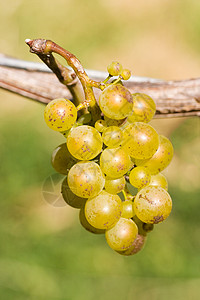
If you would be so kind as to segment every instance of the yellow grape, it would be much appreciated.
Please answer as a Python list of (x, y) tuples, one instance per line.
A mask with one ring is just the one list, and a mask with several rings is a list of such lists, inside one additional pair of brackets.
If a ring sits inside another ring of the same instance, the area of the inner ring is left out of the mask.
[(54, 150), (51, 157), (51, 160), (53, 168), (59, 173), (62, 174), (67, 175), (70, 168), (76, 163), (76, 159), (72, 156), (68, 150), (66, 143), (64, 143), (55, 148)]
[(99, 101), (99, 105), (101, 110), (106, 117), (113, 119), (118, 120), (126, 118), (130, 113), (131, 115), (133, 105), (132, 96), (128, 89), (123, 86), (120, 84), (111, 84), (103, 90), (104, 91), (100, 94)]
[(148, 186), (146, 186), (138, 192), (134, 200), (134, 211), (136, 215), (139, 219), (145, 223), (156, 224), (161, 222), (166, 219), (169, 215), (171, 211), (172, 207), (172, 201), (170, 196), (167, 191), (160, 187)]
[(114, 148), (119, 146), (121, 142), (123, 136), (123, 132), (122, 131), (119, 127), (115, 126), (112, 126), (108, 127), (103, 131), (102, 138), (104, 144), (110, 148)]
[(82, 226), (88, 231), (95, 234), (100, 234), (105, 233), (105, 229), (99, 229), (92, 226), (87, 220), (85, 216), (85, 209), (83, 206), (80, 210), (79, 215), (79, 219)]
[(128, 219), (133, 217), (135, 213), (134, 212), (133, 205), (133, 201), (131, 200), (126, 200), (122, 202), (122, 216), (123, 218), (127, 218)]
[(68, 174), (68, 183), (69, 187), (74, 194), (80, 197), (86, 198), (95, 196), (101, 192), (104, 186), (105, 180), (104, 176), (98, 164), (92, 161), (82, 161), (84, 162), (79, 162), (73, 166), (70, 170)]
[(67, 145), (68, 149), (72, 156), (73, 156), (79, 160), (90, 160), (97, 156), (101, 151), (103, 143), (102, 140), (100, 133), (94, 127), (86, 125), (84, 125), (73, 128), (68, 135), (67, 140)]
[(122, 146), (127, 152), (130, 156), (136, 159), (147, 159), (153, 156), (156, 151), (158, 148), (159, 142), (159, 138), (157, 133), (153, 127), (148, 124), (141, 122), (135, 122), (135, 123), (127, 125), (127, 126), (123, 131), (123, 139)]
[(168, 190), (168, 183), (166, 178), (163, 174), (159, 173), (155, 175), (151, 175), (151, 179), (149, 185), (155, 186), (159, 186), (165, 189), (166, 190)]
[(102, 119), (100, 119), (95, 122), (95, 126), (94, 126), (96, 130), (100, 131), (98, 132), (103, 132), (104, 130), (107, 126), (106, 121)]
[(67, 180), (67, 176), (62, 182), (61, 191), (63, 198), (68, 205), (74, 208), (79, 208), (83, 207), (86, 201), (86, 199), (78, 196), (73, 193), (69, 187)]
[(113, 250), (118, 251), (122, 251), (128, 249), (133, 243), (136, 238), (138, 233), (138, 229), (136, 224), (133, 220), (124, 218), (121, 217), (117, 223), (111, 228), (107, 230), (105, 234), (106, 240), (108, 244)]
[(128, 80), (131, 76), (131, 71), (127, 69), (123, 69), (120, 75), (120, 77), (124, 80)]
[(105, 186), (104, 186), (106, 191), (109, 193), (113, 194), (117, 194), (121, 192), (124, 189), (125, 185), (125, 178), (123, 177), (118, 178), (114, 179), (109, 177), (106, 177), (105, 180)]
[(123, 176), (129, 170), (132, 165), (132, 163), (130, 157), (126, 152), (125, 150), (120, 147), (116, 147), (118, 148), (106, 148), (102, 153), (100, 157), (100, 165), (103, 172), (108, 176), (112, 178), (118, 178)]
[(133, 98), (133, 110), (132, 114), (128, 117), (128, 121), (131, 122), (143, 122), (148, 123), (153, 117), (156, 111), (156, 107), (155, 103), (151, 97), (145, 94), (141, 93), (134, 93), (136, 94), (132, 94)]
[(140, 189), (145, 186), (149, 184), (151, 179), (151, 174), (149, 170), (147, 168), (139, 166), (132, 169), (129, 175), (129, 180), (131, 184), (132, 185), (137, 188)]
[(93, 227), (101, 229), (107, 229), (112, 227), (119, 219), (121, 215), (122, 209), (122, 203), (120, 198), (118, 195), (114, 195), (109, 193), (105, 191), (102, 191), (96, 196), (87, 200), (85, 206), (85, 216), (87, 220)]
[(77, 110), (74, 104), (69, 100), (62, 98), (61, 98), (50, 101), (45, 108), (44, 114), (44, 118), (47, 125), (52, 129), (60, 132), (65, 131), (69, 129), (73, 126), (76, 121), (77, 117)]
[(108, 73), (112, 76), (117, 76), (121, 74), (122, 70), (123, 69), (121, 64), (119, 62), (115, 61), (114, 61), (108, 65), (107, 68)]
[(169, 139), (162, 135), (160, 135), (159, 138), (159, 145), (157, 150), (153, 156), (148, 160), (135, 160), (136, 165), (139, 166), (147, 167), (151, 173), (153, 175), (157, 174), (163, 170), (168, 166), (172, 159), (173, 155), (173, 147)]
[(116, 251), (120, 254), (126, 256), (130, 256), (136, 254), (143, 249), (146, 241), (146, 236), (139, 234), (138, 234), (132, 244), (127, 250), (121, 251)]

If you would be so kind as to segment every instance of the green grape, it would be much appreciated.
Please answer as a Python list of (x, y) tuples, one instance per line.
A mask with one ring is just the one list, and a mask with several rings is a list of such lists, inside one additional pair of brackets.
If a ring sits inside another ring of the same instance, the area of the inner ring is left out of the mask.
[(138, 234), (132, 244), (127, 250), (121, 251), (116, 251), (120, 254), (126, 256), (130, 256), (136, 254), (143, 249), (146, 241), (146, 236), (145, 236)]
[(50, 101), (45, 108), (44, 114), (44, 118), (47, 125), (52, 129), (60, 132), (65, 131), (69, 129), (73, 126), (76, 121), (77, 117), (77, 110), (74, 104), (69, 100), (62, 98), (61, 98)]
[(138, 233), (138, 229), (136, 224), (133, 220), (124, 218), (121, 217), (117, 223), (111, 228), (107, 230), (105, 234), (106, 240), (108, 244), (113, 250), (118, 251), (122, 251), (127, 249), (131, 246), (135, 239)]
[(69, 187), (67, 180), (67, 176), (62, 182), (61, 191), (63, 198), (68, 205), (74, 208), (81, 208), (85, 205), (86, 199), (81, 197), (79, 197), (73, 193)]
[(159, 186), (165, 189), (166, 190), (168, 190), (168, 183), (166, 178), (163, 174), (159, 173), (155, 175), (151, 175), (151, 179), (149, 185), (155, 186)]
[(82, 226), (88, 231), (95, 234), (100, 234), (105, 233), (105, 229), (99, 229), (92, 226), (87, 220), (85, 216), (85, 209), (83, 206), (80, 210), (79, 215), (79, 219)]
[(145, 187), (139, 191), (134, 200), (134, 210), (136, 215), (139, 219), (145, 223), (156, 224), (161, 222), (166, 219), (169, 215), (171, 211), (172, 207), (172, 201), (170, 196), (167, 191), (160, 187), (148, 186)]
[(133, 98), (133, 110), (131, 115), (129, 117), (128, 115), (128, 120), (130, 123), (135, 122), (143, 122), (148, 123), (153, 117), (156, 111), (156, 107), (155, 103), (151, 97), (145, 94), (141, 93), (134, 93), (136, 94), (132, 94)]
[(147, 167), (151, 173), (153, 175), (157, 174), (163, 170), (168, 166), (172, 159), (173, 155), (173, 147), (169, 139), (162, 135), (160, 135), (159, 138), (159, 145), (157, 150), (153, 156), (148, 160), (135, 160), (136, 165), (139, 166)]
[(109, 177), (106, 177), (105, 180), (105, 186), (104, 186), (106, 191), (109, 193), (113, 194), (117, 194), (121, 192), (124, 189), (125, 185), (125, 178), (123, 177), (118, 178), (114, 179)]
[(105, 183), (105, 179), (103, 174), (98, 164), (92, 161), (82, 161), (84, 162), (79, 162), (73, 166), (70, 170), (68, 174), (68, 183), (69, 187), (74, 194), (80, 197), (86, 198), (95, 196), (101, 192), (103, 188)]
[(84, 125), (73, 128), (68, 135), (67, 140), (67, 145), (68, 149), (72, 156), (73, 156), (79, 160), (90, 160), (97, 156), (101, 151), (103, 143), (102, 140), (100, 133), (93, 127), (87, 125)]
[(108, 176), (112, 178), (118, 178), (123, 176), (130, 168), (132, 164), (130, 157), (126, 152), (125, 150), (120, 147), (116, 148), (106, 148), (102, 153), (100, 157), (100, 165), (103, 172)]
[(104, 130), (107, 126), (106, 121), (102, 119), (100, 119), (96, 121), (95, 124), (95, 129), (99, 131), (99, 132), (103, 132)]
[(126, 200), (122, 202), (122, 217), (125, 218), (129, 219), (133, 217), (135, 213), (134, 214), (133, 205), (133, 201), (131, 200)]
[(120, 77), (124, 80), (128, 80), (131, 76), (131, 71), (127, 69), (123, 69), (120, 75)]
[(115, 126), (112, 126), (108, 127), (103, 131), (102, 138), (104, 144), (110, 148), (114, 148), (119, 146), (121, 142), (123, 136), (123, 132), (122, 131), (119, 127)]
[(138, 166), (132, 169), (129, 175), (129, 180), (131, 184), (132, 185), (137, 188), (140, 189), (145, 186), (149, 184), (151, 179), (151, 175), (149, 170), (147, 168)]
[(56, 171), (57, 172), (61, 174), (67, 175), (70, 168), (76, 163), (76, 159), (69, 153), (66, 143), (64, 143), (55, 148), (54, 150), (51, 157), (52, 166)]
[(103, 90), (104, 91), (100, 94), (99, 101), (99, 105), (101, 110), (106, 117), (113, 119), (118, 120), (126, 118), (132, 111), (133, 103), (132, 96), (128, 89), (123, 86), (120, 84), (111, 84)]
[(127, 125), (123, 131), (123, 139), (122, 146), (128, 154), (132, 157), (136, 159), (147, 159), (153, 156), (156, 151), (158, 148), (159, 142), (159, 138), (157, 133), (153, 127), (148, 124), (140, 122), (135, 122), (135, 123)]
[(108, 73), (112, 76), (117, 76), (121, 74), (122, 70), (122, 66), (119, 62), (115, 61), (112, 62), (112, 63), (108, 65), (107, 69)]
[(87, 220), (93, 227), (101, 229), (107, 229), (112, 227), (119, 219), (121, 215), (122, 209), (122, 204), (121, 200), (118, 195), (114, 195), (109, 193), (105, 191), (102, 191), (96, 196), (87, 200), (85, 206), (85, 216)]

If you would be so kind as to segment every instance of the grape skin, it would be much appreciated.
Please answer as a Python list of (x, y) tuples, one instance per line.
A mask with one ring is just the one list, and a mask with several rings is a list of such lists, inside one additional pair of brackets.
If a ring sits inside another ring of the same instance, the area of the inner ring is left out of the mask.
[(65, 131), (71, 128), (74, 124), (77, 118), (77, 110), (74, 104), (69, 100), (62, 98), (61, 98), (50, 101), (45, 108), (44, 113), (44, 118), (47, 125), (52, 129), (60, 132)]
[(159, 138), (157, 133), (153, 127), (148, 124), (141, 122), (135, 122), (135, 123), (127, 125), (125, 129), (123, 131), (123, 138), (122, 147), (127, 151), (129, 155), (135, 159), (147, 159), (153, 156), (157, 149), (158, 149), (159, 143)]
[(135, 213), (134, 212), (133, 205), (133, 201), (131, 200), (126, 200), (122, 202), (122, 217), (125, 218), (129, 219), (133, 217)]
[(119, 62), (115, 61), (114, 61), (108, 65), (107, 68), (108, 73), (112, 76), (117, 76), (121, 74), (122, 70), (122, 66)]
[(119, 127), (115, 126), (111, 126), (107, 128), (103, 131), (102, 137), (103, 143), (110, 148), (114, 148), (119, 146), (123, 136), (123, 132), (122, 131)]
[(172, 207), (172, 201), (170, 196), (167, 191), (160, 187), (148, 186), (146, 186), (138, 192), (134, 200), (134, 211), (136, 215), (139, 219), (145, 223), (152, 224), (156, 224), (161, 222), (166, 219), (169, 215), (171, 211)]
[(68, 183), (69, 187), (74, 194), (80, 197), (86, 198), (95, 196), (100, 192), (101, 192), (103, 188), (105, 183), (105, 179), (103, 174), (98, 164), (92, 161), (82, 161), (84, 162), (79, 162), (73, 166), (70, 170), (68, 174)]
[(84, 125), (73, 128), (68, 135), (67, 140), (67, 145), (68, 149), (72, 156), (79, 160), (90, 160), (96, 157), (100, 152), (102, 148), (103, 143), (102, 140), (100, 133), (93, 127), (87, 125)]
[(138, 166), (132, 169), (129, 175), (129, 180), (131, 184), (132, 185), (137, 188), (139, 189), (149, 184), (151, 179), (151, 175), (149, 170), (147, 168)]
[(99, 229), (92, 226), (87, 220), (85, 216), (85, 209), (83, 206), (80, 210), (79, 215), (79, 220), (81, 225), (88, 231), (95, 234), (100, 234), (105, 233), (105, 229)]
[(107, 192), (113, 194), (117, 194), (119, 193), (124, 189), (125, 185), (125, 178), (123, 177), (118, 178), (114, 179), (109, 177), (106, 177), (105, 180), (105, 185), (104, 187)]
[(107, 192), (103, 190), (103, 191), (99, 193), (96, 197), (90, 198), (86, 201), (85, 208), (85, 215), (87, 220), (93, 227), (101, 229), (108, 229), (112, 227), (119, 219), (121, 215), (122, 211), (122, 204), (121, 200), (118, 195), (114, 195)]
[(109, 118), (113, 119), (118, 120), (126, 118), (130, 113), (131, 115), (133, 105), (132, 96), (128, 89), (123, 86), (120, 84), (115, 84), (117, 85), (112, 84), (105, 88), (101, 94), (99, 98), (99, 105), (103, 114)]
[(117, 253), (118, 253), (125, 256), (130, 256), (136, 254), (143, 249), (146, 241), (146, 236), (139, 234), (138, 234), (133, 242), (133, 243), (127, 250), (121, 251), (117, 251)]
[(136, 238), (138, 233), (138, 229), (137, 226), (133, 220), (124, 218), (121, 217), (119, 220), (111, 229), (107, 230), (105, 234), (106, 240), (108, 244), (113, 250), (118, 251), (122, 251), (128, 249), (133, 243)]
[(151, 179), (149, 185), (154, 186), (159, 186), (163, 188), (167, 191), (168, 189), (168, 183), (166, 178), (163, 174), (159, 173), (155, 175), (151, 175)]
[(85, 205), (86, 199), (78, 196), (73, 193), (69, 187), (67, 180), (67, 176), (62, 182), (61, 191), (63, 198), (68, 205), (74, 208), (81, 208)]

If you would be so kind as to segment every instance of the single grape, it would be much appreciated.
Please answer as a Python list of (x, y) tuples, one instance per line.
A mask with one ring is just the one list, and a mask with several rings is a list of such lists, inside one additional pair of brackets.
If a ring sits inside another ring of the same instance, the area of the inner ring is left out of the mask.
[(135, 213), (134, 212), (133, 205), (133, 201), (131, 200), (126, 200), (122, 202), (122, 217), (125, 218), (129, 219), (133, 217)]
[(134, 200), (134, 210), (137, 217), (142, 221), (149, 224), (156, 224), (161, 222), (166, 219), (169, 215), (171, 211), (172, 207), (172, 201), (170, 196), (167, 191), (160, 187), (148, 186), (145, 187), (139, 191)]
[(128, 89), (123, 86), (120, 84), (111, 84), (103, 90), (103, 91), (100, 95), (99, 100), (99, 104), (100, 108), (104, 115), (110, 118), (118, 120), (126, 118), (130, 113), (131, 115), (133, 105), (132, 96)]
[(155, 103), (151, 97), (145, 94), (141, 93), (134, 93), (136, 94), (132, 94), (133, 98), (133, 110), (131, 115), (129, 117), (128, 115), (128, 120), (130, 123), (135, 122), (143, 122), (148, 123), (153, 117), (156, 111), (156, 107)]
[(72, 156), (68, 150), (66, 143), (64, 143), (55, 148), (54, 150), (51, 157), (52, 166), (56, 171), (57, 172), (61, 174), (67, 175), (70, 168), (77, 162), (75, 158)]
[(73, 128), (68, 135), (67, 140), (67, 145), (68, 149), (72, 156), (73, 156), (79, 160), (90, 160), (97, 156), (101, 151), (102, 147), (103, 144), (102, 139), (100, 134), (94, 127), (86, 125), (84, 125)]
[(106, 123), (107, 128), (108, 127), (111, 126), (115, 126), (119, 127), (123, 125), (124, 124), (126, 119), (122, 119), (118, 120), (112, 119), (105, 116), (104, 115), (104, 119)]
[(125, 256), (130, 256), (136, 254), (143, 249), (146, 241), (146, 236), (142, 236), (144, 235), (137, 234), (137, 235), (131, 246), (126, 250), (122, 251), (117, 251), (117, 253), (118, 253)]
[(73, 193), (69, 187), (67, 180), (67, 176), (62, 182), (61, 191), (63, 198), (68, 205), (74, 208), (80, 208), (84, 206), (86, 201), (86, 199), (81, 197), (79, 197)]
[(119, 146), (121, 142), (123, 136), (123, 132), (122, 131), (119, 127), (115, 126), (112, 126), (108, 127), (103, 131), (102, 138), (104, 144), (110, 148), (114, 148)]
[(93, 227), (101, 229), (107, 229), (112, 227), (119, 219), (121, 215), (122, 209), (122, 204), (121, 200), (118, 195), (114, 195), (109, 193), (105, 191), (102, 191), (96, 196), (87, 200), (85, 206), (85, 216), (87, 220)]
[(143, 167), (136, 167), (132, 169), (129, 175), (129, 180), (131, 184), (132, 185), (137, 188), (140, 189), (145, 186), (149, 184), (151, 179), (151, 174), (149, 170), (147, 168)]
[(126, 152), (125, 150), (120, 147), (116, 147), (118, 148), (106, 148), (102, 153), (100, 157), (100, 165), (103, 172), (108, 176), (112, 178), (118, 178), (123, 176), (129, 170), (132, 165), (132, 163), (130, 157)]
[(155, 175), (151, 175), (151, 179), (149, 185), (155, 186), (159, 186), (165, 189), (166, 190), (168, 190), (168, 183), (166, 178), (163, 174), (159, 173)]
[(159, 142), (159, 138), (157, 133), (153, 127), (148, 124), (141, 122), (135, 122), (135, 123), (127, 125), (123, 131), (123, 139), (122, 146), (128, 154), (132, 157), (136, 159), (147, 159), (153, 156), (156, 151), (158, 148)]
[(100, 119), (96, 121), (95, 124), (95, 129), (99, 131), (99, 132), (103, 132), (104, 130), (107, 126), (106, 121), (102, 119)]
[(98, 164), (92, 161), (82, 161), (84, 162), (79, 162), (73, 166), (70, 170), (68, 174), (68, 183), (69, 187), (74, 194), (80, 197), (86, 198), (95, 196), (101, 192), (103, 188), (105, 183), (105, 179), (103, 174)]
[(105, 186), (104, 186), (106, 191), (109, 193), (113, 194), (117, 194), (121, 192), (124, 189), (125, 185), (125, 178), (123, 177), (118, 178), (114, 179), (109, 177), (106, 177), (105, 180)]
[(105, 233), (105, 229), (99, 229), (92, 226), (87, 220), (85, 216), (85, 209), (83, 206), (80, 210), (79, 215), (79, 219), (82, 226), (88, 231), (95, 234), (100, 234)]
[(163, 170), (168, 166), (172, 159), (173, 155), (173, 147), (169, 139), (162, 135), (160, 135), (159, 138), (159, 145), (157, 150), (155, 153), (150, 159), (146, 160), (135, 160), (136, 165), (139, 166), (147, 167), (151, 173), (153, 175), (157, 174)]
[(108, 244), (113, 250), (118, 251), (122, 251), (128, 249), (133, 243), (138, 233), (138, 229), (137, 226), (133, 220), (124, 218), (121, 217), (117, 223), (111, 228), (107, 230), (105, 234), (106, 240)]
[(112, 62), (112, 63), (108, 65), (107, 69), (108, 73), (112, 76), (117, 76), (121, 74), (122, 70), (122, 66), (119, 62), (115, 61)]
[(69, 100), (62, 98), (61, 98), (50, 101), (45, 108), (44, 114), (44, 118), (47, 125), (52, 129), (60, 132), (65, 131), (69, 129), (73, 126), (76, 121), (77, 117), (77, 110), (74, 104)]
[(128, 80), (131, 76), (131, 71), (127, 69), (123, 69), (120, 75), (123, 80)]

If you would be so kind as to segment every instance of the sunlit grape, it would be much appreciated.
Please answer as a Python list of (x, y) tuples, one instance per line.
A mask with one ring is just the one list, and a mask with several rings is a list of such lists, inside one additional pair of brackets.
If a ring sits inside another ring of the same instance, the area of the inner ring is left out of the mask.
[(115, 126), (111, 126), (109, 127), (108, 127), (103, 131), (102, 138), (104, 144), (110, 148), (114, 148), (119, 146), (123, 136), (123, 132), (122, 131), (119, 127)]
[(152, 157), (158, 148), (159, 142), (159, 138), (157, 133), (153, 127), (148, 124), (141, 122), (135, 122), (135, 123), (127, 125), (125, 129), (123, 131), (123, 141), (122, 146), (128, 154), (132, 157), (136, 159), (146, 159)]
[(118, 120), (123, 119), (129, 115), (132, 111), (133, 104), (132, 100), (132, 96), (128, 89), (123, 86), (120, 84), (112, 84), (105, 88), (101, 94), (99, 98), (99, 105), (104, 115), (110, 118)]
[(107, 68), (108, 73), (113, 76), (117, 76), (121, 74), (122, 70), (122, 66), (119, 62), (115, 61), (114, 61), (108, 65)]
[(71, 168), (68, 174), (68, 184), (72, 192), (76, 195), (80, 197), (86, 198), (95, 196), (101, 192), (104, 186), (105, 180), (104, 176), (98, 164), (92, 161), (84, 161), (76, 164)]
[(138, 229), (137, 226), (133, 220), (124, 218), (121, 217), (117, 223), (111, 228), (107, 230), (105, 234), (106, 240), (108, 244), (112, 249), (116, 251), (120, 251), (128, 249), (132, 244), (136, 237), (138, 233)]
[(69, 187), (67, 180), (67, 176), (62, 182), (61, 191), (63, 198), (68, 205), (74, 208), (79, 208), (83, 207), (86, 201), (86, 199), (81, 197), (79, 197), (73, 193)]
[(109, 193), (113, 194), (117, 194), (121, 192), (124, 189), (125, 185), (125, 178), (123, 177), (118, 178), (114, 179), (109, 177), (106, 177), (105, 180), (105, 186), (104, 186), (106, 191)]
[(118, 195), (114, 195), (109, 193), (105, 191), (102, 191), (96, 196), (87, 200), (85, 206), (85, 214), (86, 218), (91, 225), (96, 228), (103, 229), (107, 229), (112, 227), (119, 219), (121, 215), (122, 209), (122, 204), (121, 200)]
[(159, 173), (155, 175), (151, 175), (151, 179), (149, 185), (158, 186), (159, 186), (165, 189), (166, 190), (168, 190), (168, 183), (166, 178), (163, 174)]
[(87, 220), (85, 216), (85, 209), (83, 206), (80, 210), (79, 215), (79, 219), (82, 226), (88, 231), (95, 234), (100, 234), (105, 233), (105, 229), (99, 229), (92, 226)]
[(138, 234), (137, 235), (131, 246), (126, 250), (122, 251), (116, 251), (120, 254), (126, 256), (130, 256), (136, 254), (143, 249), (146, 241), (146, 236), (145, 236)]
[(126, 152), (125, 150), (120, 147), (116, 147), (118, 148), (106, 148), (102, 153), (100, 157), (100, 165), (103, 172), (108, 176), (112, 178), (118, 178), (123, 176), (130, 168), (132, 164), (130, 157)]
[(133, 201), (131, 200), (126, 200), (122, 202), (122, 216), (123, 218), (127, 218), (128, 219), (133, 217), (135, 213), (134, 212), (133, 205)]
[(134, 93), (136, 94), (132, 94), (133, 98), (133, 110), (131, 115), (129, 116), (128, 117), (128, 121), (131, 122), (143, 122), (148, 123), (153, 117), (156, 111), (156, 107), (155, 103), (151, 97), (145, 94), (141, 93)]
[(100, 152), (103, 144), (102, 139), (100, 134), (94, 127), (86, 125), (84, 125), (73, 128), (68, 135), (67, 140), (67, 145), (68, 149), (71, 154), (71, 155), (80, 160), (88, 160), (92, 159), (97, 156)]
[(143, 167), (136, 167), (132, 169), (129, 175), (129, 180), (131, 184), (132, 185), (137, 188), (139, 189), (149, 184), (150, 182), (151, 176), (150, 172), (147, 168)]
[(61, 132), (69, 129), (73, 126), (76, 121), (77, 117), (77, 110), (74, 104), (69, 100), (62, 98), (58, 99), (56, 99), (49, 102), (45, 108), (44, 114), (44, 118), (47, 125), (53, 130)]
[(134, 210), (137, 217), (142, 221), (146, 223), (155, 224), (159, 223), (166, 219), (169, 215), (171, 211), (172, 207), (172, 201), (170, 196), (167, 191), (160, 187), (148, 186), (145, 187), (139, 191), (134, 200)]
[(151, 173), (152, 174), (154, 175), (160, 172), (166, 168), (168, 166), (172, 159), (173, 155), (173, 147), (169, 139), (162, 135), (160, 135), (159, 138), (159, 145), (157, 150), (153, 156), (148, 160), (135, 160), (136, 165), (139, 166), (147, 167)]
[(124, 80), (128, 80), (131, 76), (131, 71), (127, 69), (123, 69), (120, 75), (120, 77)]
[(76, 159), (69, 153), (66, 143), (64, 143), (55, 148), (52, 154), (51, 160), (53, 168), (59, 173), (62, 174), (67, 175), (68, 172), (71, 167), (76, 163)]

